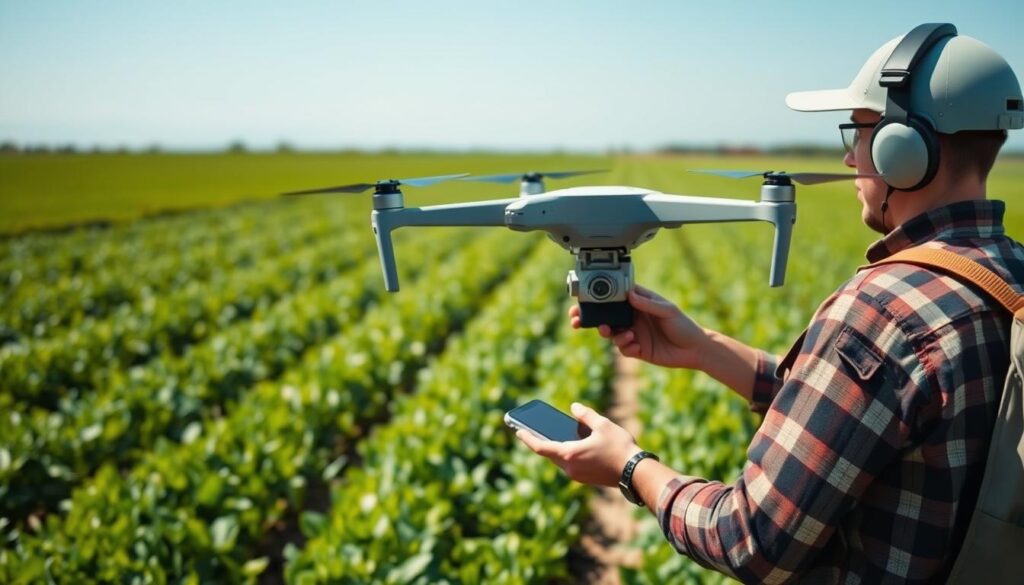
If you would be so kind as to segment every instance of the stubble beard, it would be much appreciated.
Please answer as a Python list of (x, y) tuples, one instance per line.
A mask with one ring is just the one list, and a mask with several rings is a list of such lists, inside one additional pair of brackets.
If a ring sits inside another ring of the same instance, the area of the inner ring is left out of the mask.
[(862, 204), (863, 208), (862, 215), (862, 221), (871, 230), (883, 236), (888, 234), (890, 230), (885, 226), (884, 219), (884, 215), (880, 207), (876, 209), (872, 209), (864, 194), (863, 190), (858, 188), (858, 198)]
[(866, 226), (870, 229), (884, 236), (890, 231), (884, 224), (882, 220), (882, 215), (880, 209), (877, 214), (873, 212), (865, 206), (865, 210), (863, 220)]

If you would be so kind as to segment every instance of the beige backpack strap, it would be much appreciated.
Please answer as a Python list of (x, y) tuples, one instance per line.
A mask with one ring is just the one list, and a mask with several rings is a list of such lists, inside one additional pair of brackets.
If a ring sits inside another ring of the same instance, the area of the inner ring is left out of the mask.
[(899, 252), (881, 261), (860, 268), (863, 269), (891, 263), (907, 263), (932, 268), (936, 268), (960, 277), (966, 281), (972, 283), (984, 291), (1003, 306), (1011, 314), (1019, 320), (1024, 320), (1024, 295), (1018, 295), (1000, 276), (973, 260), (946, 250), (930, 247), (914, 247)]

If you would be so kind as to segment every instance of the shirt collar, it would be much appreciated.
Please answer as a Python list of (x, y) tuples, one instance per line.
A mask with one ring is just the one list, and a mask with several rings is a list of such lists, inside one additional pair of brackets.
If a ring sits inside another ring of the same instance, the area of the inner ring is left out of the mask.
[(982, 199), (958, 202), (923, 213), (905, 222), (871, 245), (865, 254), (869, 262), (878, 262), (899, 251), (928, 241), (962, 239), (991, 238), (1004, 235), (1003, 219), (1005, 208), (1004, 201)]

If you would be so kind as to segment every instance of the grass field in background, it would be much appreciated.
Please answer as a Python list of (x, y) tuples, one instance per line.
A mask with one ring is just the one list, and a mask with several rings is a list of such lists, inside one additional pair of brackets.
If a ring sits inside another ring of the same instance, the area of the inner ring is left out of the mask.
[[(552, 464), (526, 451), (501, 424), (505, 410), (538, 396), (566, 410), (573, 399), (608, 408), (614, 376), (612, 347), (591, 331), (574, 332), (567, 326), (564, 281), (572, 256), (543, 237), (496, 228), (424, 228), (396, 230), (393, 238), (403, 289), (385, 293), (369, 220), (371, 194), (278, 198), (280, 191), (437, 174), (602, 169), (609, 172), (547, 183), (548, 190), (581, 185), (632, 185), (670, 193), (759, 199), (759, 179), (736, 180), (686, 172), (698, 168), (845, 172), (840, 161), (822, 158), (674, 156), (267, 154), (0, 156), (0, 327), (0, 582), (194, 582), (575, 583), (592, 490), (570, 483)], [(638, 281), (668, 296), (703, 325), (779, 353), (797, 337), (819, 303), (863, 262), (863, 251), (877, 236), (864, 226), (852, 183), (797, 186), (798, 214), (784, 287), (767, 287), (773, 227), (761, 222), (692, 225), (662, 232), (632, 254)], [(637, 371), (639, 442), (681, 471), (727, 482), (737, 477), (756, 422), (747, 405), (702, 373), (644, 366)], [(621, 573), (625, 583), (724, 583), (671, 549), (647, 511), (638, 510), (640, 565)], [(518, 185), (454, 182), (403, 190), (409, 206), (516, 196)], [(1009, 235), (1024, 237), (1024, 161), (999, 162), (990, 181), (990, 197), (1006, 200)]]
[[(424, 155), (320, 154), (253, 154), (166, 154), (36, 155), (0, 156), (0, 233), (18, 232), (37, 227), (55, 227), (99, 220), (124, 221), (164, 211), (223, 206), (241, 201), (273, 198), (282, 192), (310, 187), (373, 181), (380, 178), (409, 178), (418, 176), (525, 169), (552, 165), (556, 168), (598, 165), (605, 169), (610, 162), (603, 158), (566, 156)], [(414, 205), (416, 189), (408, 189), (410, 205)], [(452, 190), (457, 196), (468, 191), (455, 184)]]
[[(636, 164), (653, 168), (714, 168), (845, 171), (841, 161), (827, 158), (690, 156), (621, 158), (565, 155), (439, 154), (271, 154), (250, 153), (244, 154), (67, 154), (0, 156), (0, 234), (18, 233), (35, 228), (51, 228), (96, 221), (122, 222), (161, 212), (223, 206), (243, 201), (272, 198), (287, 190), (373, 180), (468, 172), (476, 174), (585, 168), (608, 168)], [(990, 196), (1012, 202), (1024, 192), (1024, 158), (1014, 157), (999, 161), (990, 180)], [(660, 189), (688, 190), (700, 194), (757, 197), (756, 180), (736, 185), (727, 180), (694, 175)], [(416, 193), (426, 193), (426, 203), (475, 196), (506, 196), (515, 186), (505, 189), (485, 184), (468, 187), (458, 182), (426, 190), (407, 189), (409, 207), (421, 201)], [(609, 175), (594, 175), (570, 184), (607, 184)], [(548, 189), (557, 188), (564, 183), (551, 182)]]

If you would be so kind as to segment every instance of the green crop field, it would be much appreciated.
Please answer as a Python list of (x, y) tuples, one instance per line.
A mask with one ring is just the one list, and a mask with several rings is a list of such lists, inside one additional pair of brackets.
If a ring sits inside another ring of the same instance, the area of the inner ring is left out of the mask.
[[(757, 198), (760, 184), (687, 173), (689, 167), (843, 171), (840, 161), (827, 159), (533, 155), (293, 154), (215, 155), (66, 155), (0, 156), (0, 420), (0, 583), (117, 581), (121, 582), (568, 583), (583, 579), (580, 542), (589, 530), (595, 491), (568, 481), (556, 467), (527, 451), (501, 423), (505, 410), (537, 396), (565, 409), (576, 399), (605, 410), (611, 402), (616, 363), (611, 347), (591, 331), (574, 332), (567, 325), (564, 280), (573, 258), (542, 235), (483, 228), (402, 229), (394, 237), (403, 290), (386, 294), (369, 222), (370, 196), (275, 197), (281, 191), (394, 177), (606, 167), (608, 173), (548, 184), (548, 188), (589, 184), (644, 186), (672, 193)], [(852, 184), (835, 183), (797, 189), (799, 211), (785, 287), (767, 287), (772, 231), (768, 224), (713, 224), (664, 231), (633, 254), (639, 282), (670, 297), (702, 324), (780, 352), (798, 335), (822, 299), (855, 271), (874, 236), (861, 222)], [(729, 482), (739, 473), (757, 418), (727, 390), (702, 374), (639, 367), (639, 443), (680, 471)], [(700, 583), (725, 581), (673, 552), (650, 517), (637, 510), (638, 537), (622, 546), (640, 551), (638, 562), (619, 572), (626, 583)], [(1001, 160), (990, 180), (990, 197), (1006, 200), (1009, 235), (1024, 237), (1024, 161)], [(515, 196), (516, 186), (454, 182), (405, 192), (407, 205)]]

